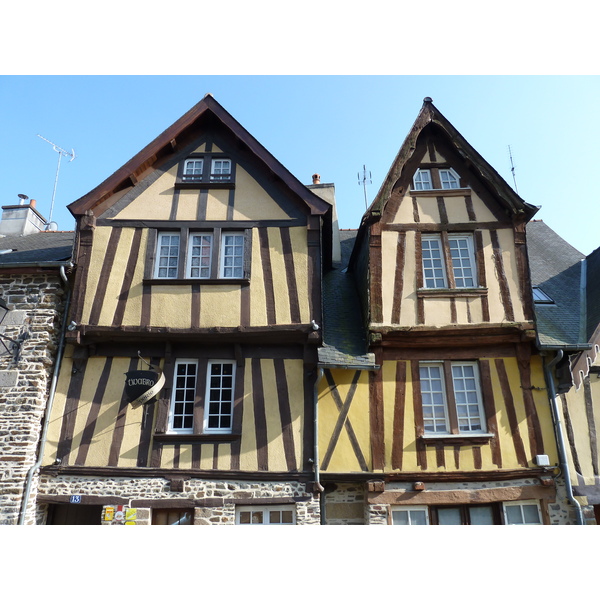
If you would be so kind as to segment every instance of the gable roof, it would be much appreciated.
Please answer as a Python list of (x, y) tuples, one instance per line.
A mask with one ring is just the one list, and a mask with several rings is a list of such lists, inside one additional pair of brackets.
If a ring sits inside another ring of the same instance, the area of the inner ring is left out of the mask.
[(218, 103), (211, 95), (207, 94), (204, 98), (113, 174), (95, 188), (67, 207), (74, 216), (84, 215), (89, 209), (97, 214), (100, 206), (115, 194), (136, 184), (141, 173), (150, 167), (157, 166), (165, 159), (184, 146), (205, 126), (218, 124), (229, 130), (237, 139), (240, 144), (247, 149), (307, 205), (312, 214), (324, 215), (330, 211), (330, 205), (313, 193), (296, 178)]
[(46, 231), (24, 236), (12, 236), (0, 237), (0, 269), (35, 266), (57, 266), (57, 263), (63, 263), (72, 259), (74, 231)]
[(465, 165), (494, 195), (506, 210), (515, 215), (523, 215), (528, 220), (537, 212), (538, 208), (525, 202), (506, 182), (497, 172), (467, 141), (433, 104), (431, 98), (426, 97), (422, 107), (411, 129), (392, 164), (384, 181), (373, 202), (365, 214), (363, 220), (378, 216), (384, 209), (396, 182), (400, 178), (403, 168), (416, 150), (418, 138), (427, 127), (434, 127), (437, 132), (445, 136), (448, 142), (459, 154), (463, 158)]

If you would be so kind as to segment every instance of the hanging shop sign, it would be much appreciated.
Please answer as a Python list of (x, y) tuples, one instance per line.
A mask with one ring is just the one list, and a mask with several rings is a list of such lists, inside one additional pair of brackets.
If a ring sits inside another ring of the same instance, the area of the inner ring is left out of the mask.
[(153, 399), (158, 394), (165, 384), (165, 378), (163, 373), (149, 370), (136, 370), (125, 373), (126, 379), (125, 392), (133, 408), (147, 403)]

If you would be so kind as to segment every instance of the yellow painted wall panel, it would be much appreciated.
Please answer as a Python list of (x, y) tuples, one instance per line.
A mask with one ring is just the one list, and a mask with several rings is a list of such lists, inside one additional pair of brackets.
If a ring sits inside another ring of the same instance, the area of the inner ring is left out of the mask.
[(213, 468), (214, 456), (214, 448), (213, 444), (202, 444), (201, 446), (200, 469), (205, 470), (210, 470)]
[(471, 195), (473, 207), (475, 215), (477, 221), (482, 222), (491, 222), (498, 221), (494, 215), (479, 196), (474, 192), (472, 192)]
[(200, 194), (200, 190), (196, 189), (181, 189), (179, 192), (179, 196), (176, 217), (177, 220), (184, 220), (194, 221), (197, 219)]
[(191, 286), (169, 285), (160, 285), (152, 287), (151, 325), (157, 327), (162, 327), (181, 328), (186, 329), (190, 327), (191, 301)]
[[(449, 223), (467, 223), (470, 221), (464, 196), (444, 196), (446, 211)], [(464, 191), (468, 194), (468, 189)]]
[(488, 230), (483, 230), (482, 234), (484, 259), (486, 267), (486, 283), (488, 291), (488, 297), (490, 321), (497, 323), (505, 320), (505, 314), (501, 298), (500, 287), (494, 264), (493, 251), (490, 233)]
[(381, 237), (382, 267), (383, 265), (382, 280), (383, 323), (387, 324), (391, 324), (393, 300), (396, 283), (396, 272), (398, 268), (396, 261), (398, 240), (399, 236), (397, 232), (389, 231), (383, 231)]
[(256, 444), (257, 446), (252, 393), (252, 360), (246, 358), (244, 372), (244, 389), (241, 444), (240, 453), (240, 469), (244, 471), (257, 471), (258, 467), (258, 461), (256, 449)]
[(285, 219), (290, 217), (287, 214), (267, 193), (258, 182), (247, 173), (244, 169), (237, 165), (236, 170), (236, 184), (233, 220), (252, 220), (275, 219)]
[(518, 273), (516, 261), (516, 255), (513, 231), (508, 229), (498, 230), (498, 236), (502, 252), (502, 256), (504, 268), (508, 282), (509, 290), (514, 312), (515, 321), (524, 321), (524, 317), (523, 306), (520, 294)]
[[(296, 463), (299, 469), (303, 466), (303, 435), (305, 423), (304, 406), (305, 406), (304, 395), (304, 364), (302, 360), (284, 360), (287, 381), (288, 383), (288, 392), (290, 401), (291, 425), (295, 451)], [(307, 423), (307, 427), (312, 427), (312, 423)]]
[(264, 275), (260, 253), (260, 244), (259, 240), (258, 229), (253, 228), (252, 233), (252, 246), (253, 250), (251, 260), (250, 301), (250, 322), (252, 326), (263, 326), (268, 324), (266, 310), (266, 296), (264, 282)]
[(450, 298), (424, 298), (424, 304), (425, 326), (440, 326), (449, 325), (451, 322), (451, 313)]
[(314, 317), (310, 315), (309, 294), (308, 269), (309, 261), (307, 239), (307, 229), (304, 227), (291, 227), (289, 230), (292, 246), (297, 288), (301, 319), (302, 323), (309, 323)]
[(408, 326), (413, 326), (417, 324), (416, 302), (417, 300), (416, 290), (417, 288), (415, 271), (416, 267), (416, 262), (414, 258), (416, 254), (416, 239), (415, 232), (407, 232), (405, 239), (405, 266), (403, 274), (403, 285), (401, 306), (400, 319), (400, 325), (405, 327)]
[(420, 222), (429, 224), (436, 223), (440, 223), (440, 217), (438, 205), (436, 197), (432, 196), (433, 197), (418, 197), (417, 202)]
[(225, 189), (221, 190), (209, 189), (207, 198), (206, 217), (207, 220), (227, 220), (227, 211), (229, 194), (229, 190)]
[[(265, 390), (264, 399), (267, 432), (268, 454), (268, 462), (269, 470), (278, 471), (283, 471), (287, 470), (282, 434), (281, 420), (275, 375), (273, 359), (264, 359), (260, 361), (264, 390)], [(272, 389), (272, 393), (268, 392)]]
[(399, 206), (398, 210), (392, 221), (395, 224), (409, 224), (414, 223), (414, 219), (413, 206), (412, 198), (410, 194), (405, 194), (402, 199)]
[(127, 301), (123, 317), (123, 325), (128, 326), (139, 326), (141, 319), (142, 305), (143, 287), (142, 283), (145, 269), (145, 250), (147, 245), (148, 235), (148, 229), (143, 228), (140, 241), (140, 250), (138, 255), (132, 280), (128, 293)]
[(87, 273), (87, 281), (82, 316), (82, 324), (89, 324), (91, 309), (97, 290), (101, 267), (107, 251), (108, 243), (112, 229), (108, 227), (97, 227), (94, 232), (90, 267)]
[(275, 312), (277, 323), (282, 324), (291, 323), (290, 304), (290, 296), (286, 273), (286, 266), (284, 261), (282, 244), (280, 231), (276, 228), (268, 228), (268, 234), (271, 264), (275, 304)]
[(174, 189), (178, 166), (176, 164), (167, 172), (160, 176), (155, 182), (142, 192), (127, 206), (117, 214), (114, 218), (121, 219), (138, 219), (142, 218), (149, 219), (169, 220), (172, 205)]
[(201, 286), (201, 292), (200, 327), (212, 327), (216, 326), (227, 327), (235, 327), (240, 325), (241, 296), (240, 285), (233, 285), (207, 285)]

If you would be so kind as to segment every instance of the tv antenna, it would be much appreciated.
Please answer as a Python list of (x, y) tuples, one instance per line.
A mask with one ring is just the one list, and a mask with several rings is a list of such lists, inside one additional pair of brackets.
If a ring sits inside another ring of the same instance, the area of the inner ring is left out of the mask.
[(71, 157), (69, 161), (70, 163), (76, 158), (75, 153), (73, 149), (69, 152), (60, 147), (49, 140), (38, 134), (37, 133), (37, 137), (38, 137), (47, 142), (53, 146), (53, 150), (58, 153), (58, 162), (54, 184), (53, 192), (51, 202), (50, 215), (49, 213), (48, 223), (52, 223), (52, 218), (54, 206), (55, 197), (61, 162), (62, 156)]
[(366, 186), (372, 183), (370, 170), (367, 177), (367, 172), (365, 164), (363, 165), (363, 174), (362, 181), (360, 173), (358, 173), (358, 184), (363, 186), (364, 191), (365, 207), (365, 211), (367, 208), (367, 199)]
[(513, 159), (510, 144), (508, 147), (510, 160), (511, 164), (511, 171), (513, 178), (515, 190), (518, 194), (518, 191), (515, 174), (515, 168), (513, 163)]

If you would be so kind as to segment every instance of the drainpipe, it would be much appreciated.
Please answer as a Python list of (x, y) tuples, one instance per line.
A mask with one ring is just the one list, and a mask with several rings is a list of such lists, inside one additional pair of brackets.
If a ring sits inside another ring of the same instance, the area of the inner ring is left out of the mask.
[(30, 495), (32, 482), (34, 474), (38, 471), (42, 463), (48, 428), (60, 368), (62, 360), (68, 312), (70, 304), (71, 294), (71, 290), (65, 272), (65, 266), (73, 267), (72, 263), (60, 264), (60, 275), (62, 279), (67, 287), (67, 295), (65, 306), (57, 356), (50, 388), (38, 449), (38, 460), (28, 471), (18, 523), (18, 525), (24, 525), (25, 517)]
[(585, 525), (581, 506), (574, 496), (571, 481), (563, 432), (562, 423), (560, 416), (552, 372), (552, 368), (563, 358), (563, 350), (558, 348), (556, 357), (546, 365), (545, 363), (544, 367), (549, 393), (550, 402), (554, 419), (555, 433), (558, 448), (561, 472), (563, 473), (565, 481), (568, 500), (575, 507), (578, 525)]
[(314, 385), (313, 397), (314, 405), (314, 452), (313, 467), (315, 479), (314, 484), (314, 490), (319, 492), (320, 514), (320, 524), (325, 526), (325, 500), (324, 489), (320, 482), (319, 458), (318, 437), (318, 387), (324, 375), (324, 371), (323, 368), (318, 368), (318, 373), (316, 381)]

